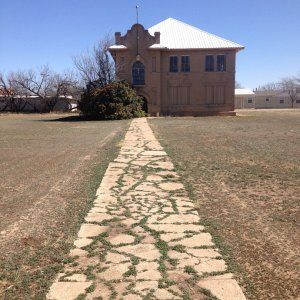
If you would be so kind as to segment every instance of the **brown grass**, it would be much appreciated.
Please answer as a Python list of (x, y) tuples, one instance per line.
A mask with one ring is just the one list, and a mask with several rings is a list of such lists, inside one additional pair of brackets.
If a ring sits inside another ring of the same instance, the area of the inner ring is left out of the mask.
[(156, 134), (177, 166), (198, 208), (200, 216), (214, 236), (215, 241), (222, 250), (231, 270), (235, 273), (245, 289), (248, 299), (296, 299), (300, 294), (300, 205), (299, 201), (300, 189), (300, 110), (261, 110), (259, 111), (239, 111), (237, 117), (173, 118), (150, 119), (150, 123)]
[(128, 127), (129, 121), (86, 122), (64, 115), (32, 115), (2, 114), (0, 118), (0, 170), (1, 174), (0, 189), (0, 299), (44, 299), (49, 283), (67, 261), (67, 254), (70, 248), (85, 214), (88, 210), (108, 163), (115, 157), (118, 151), (118, 144)]

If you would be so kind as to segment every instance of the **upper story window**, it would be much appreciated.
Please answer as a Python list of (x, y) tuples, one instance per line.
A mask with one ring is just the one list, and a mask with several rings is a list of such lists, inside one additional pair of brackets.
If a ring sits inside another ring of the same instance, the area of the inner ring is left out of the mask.
[(181, 56), (181, 72), (190, 72), (190, 57), (188, 56)]
[(178, 57), (176, 56), (170, 56), (170, 66), (169, 71), (172, 72), (178, 72)]
[(226, 56), (224, 55), (217, 55), (217, 71), (221, 72), (225, 72), (226, 70)]
[(208, 72), (213, 72), (214, 70), (214, 56), (212, 55), (206, 55), (205, 58), (205, 71)]
[(152, 57), (152, 72), (156, 72), (156, 57)]
[(124, 72), (125, 62), (125, 58), (124, 57), (120, 57), (119, 71), (122, 72)]
[(132, 69), (132, 81), (133, 85), (145, 85), (145, 68), (143, 63), (139, 61), (137, 61), (133, 64)]

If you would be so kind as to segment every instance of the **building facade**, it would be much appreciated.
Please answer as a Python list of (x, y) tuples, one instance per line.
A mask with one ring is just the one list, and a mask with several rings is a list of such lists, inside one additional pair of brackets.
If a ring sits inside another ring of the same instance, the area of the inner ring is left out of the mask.
[(235, 89), (235, 109), (248, 109), (253, 108), (257, 109), (274, 108), (274, 109), (279, 108), (300, 108), (300, 89), (297, 89), (295, 95), (295, 100), (293, 104), (290, 96), (287, 91), (277, 90), (256, 91), (252, 91), (249, 89)]
[(278, 90), (280, 91), (255, 91), (255, 108), (300, 108), (300, 91), (296, 94), (296, 98), (293, 104), (292, 102), (288, 92)]
[(123, 37), (120, 32), (115, 32), (115, 44), (109, 48), (115, 62), (117, 77), (128, 82), (133, 85), (139, 95), (143, 97), (150, 115), (193, 115), (234, 114), (234, 101), (235, 67), (236, 53), (244, 47), (206, 32), (177, 20), (170, 18), (146, 30), (141, 24), (134, 24)]
[(235, 108), (238, 109), (246, 109), (255, 108), (255, 93), (250, 89), (235, 89)]

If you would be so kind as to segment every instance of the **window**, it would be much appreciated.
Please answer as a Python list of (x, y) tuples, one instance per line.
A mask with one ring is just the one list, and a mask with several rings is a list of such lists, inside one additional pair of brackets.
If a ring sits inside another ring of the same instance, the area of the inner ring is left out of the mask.
[(284, 103), (284, 99), (280, 99), (280, 103)]
[(220, 104), (220, 105), (225, 103), (225, 86), (215, 86), (214, 97), (214, 104)]
[(170, 56), (170, 72), (178, 72), (178, 60), (177, 56)]
[(221, 105), (225, 104), (225, 86), (221, 85), (215, 85), (217, 86), (210, 85), (205, 87), (205, 94), (206, 98), (205, 101), (207, 105)]
[(296, 103), (300, 103), (300, 99), (298, 99), (297, 98)]
[(181, 56), (181, 72), (190, 72), (190, 57), (188, 56)]
[(120, 72), (124, 72), (125, 60), (125, 58), (124, 57), (120, 57), (120, 63), (119, 70)]
[(132, 71), (132, 81), (133, 85), (144, 85), (145, 83), (145, 69), (143, 63), (139, 61), (137, 61), (133, 64)]
[(217, 55), (217, 71), (221, 72), (225, 72), (226, 70), (226, 56), (224, 55)]
[(212, 86), (206, 86), (205, 91), (206, 98), (205, 101), (206, 99), (206, 104), (214, 104), (214, 87)]
[(251, 104), (252, 103), (252, 99), (248, 99), (248, 104)]
[(152, 57), (152, 72), (156, 72), (156, 57)]
[(169, 86), (168, 89), (168, 104), (171, 105), (189, 105), (190, 103), (190, 86)]
[(206, 55), (205, 60), (205, 71), (208, 72), (213, 72), (214, 70), (214, 56), (212, 55)]
[(269, 102), (269, 98), (266, 98), (266, 102)]

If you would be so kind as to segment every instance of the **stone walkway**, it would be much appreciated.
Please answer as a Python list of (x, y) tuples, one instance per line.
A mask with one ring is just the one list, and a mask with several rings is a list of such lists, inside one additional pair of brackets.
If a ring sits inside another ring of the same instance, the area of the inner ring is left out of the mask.
[(133, 120), (127, 133), (119, 155), (109, 166), (98, 190), (94, 205), (86, 217), (78, 234), (78, 238), (74, 243), (75, 247), (70, 254), (75, 260), (68, 264), (51, 287), (46, 298), (59, 300), (78, 299), (122, 299), (126, 300), (145, 299), (204, 299), (203, 291), (223, 300), (246, 300), (245, 296), (233, 276), (226, 271), (226, 265), (212, 241), (212, 237), (200, 223), (197, 213), (170, 159), (154, 136), (145, 118)]

